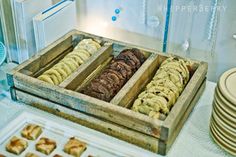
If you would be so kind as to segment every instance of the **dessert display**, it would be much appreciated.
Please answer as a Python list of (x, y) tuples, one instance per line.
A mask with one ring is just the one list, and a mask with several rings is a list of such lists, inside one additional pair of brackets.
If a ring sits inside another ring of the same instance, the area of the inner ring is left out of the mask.
[(58, 63), (48, 70), (38, 77), (38, 79), (51, 84), (56, 85), (60, 84), (62, 82), (71, 74), (82, 64), (87, 60), (95, 53), (96, 53), (101, 46), (100, 45), (100, 44), (95, 41), (91, 39), (85, 39), (78, 43), (78, 44), (73, 50), (73, 51), (69, 53)]
[(174, 105), (181, 93), (184, 89), (190, 78), (190, 73), (189, 71), (190, 63), (181, 59), (170, 57), (163, 62), (150, 83), (148, 84), (143, 92), (139, 94), (137, 99), (133, 102), (132, 110), (149, 116), (150, 117), (157, 119), (161, 118), (160, 117), (168, 115), (173, 105)]
[(51, 152), (55, 149), (56, 149), (57, 146), (55, 141), (51, 139), (44, 137), (42, 137), (37, 143), (35, 147), (36, 147), (36, 150), (42, 153), (47, 155), (51, 154)]
[(83, 142), (79, 140), (74, 137), (72, 137), (66, 144), (64, 147), (64, 151), (69, 154), (75, 157), (80, 157), (82, 153), (86, 150), (87, 146), (86, 148), (86, 143)]
[[(156, 50), (146, 49), (123, 42), (100, 37), (82, 32), (72, 31), (53, 43), (33, 58), (8, 73), (7, 78), (11, 87), (11, 96), (13, 100), (17, 100), (32, 106), (51, 113), (66, 119), (83, 124), (94, 129), (102, 128), (104, 124), (109, 125), (109, 130), (99, 129), (104, 133), (118, 137), (122, 140), (132, 143), (159, 154), (165, 155), (172, 145), (204, 90), (206, 83), (206, 78), (208, 63), (201, 61), (187, 60), (160, 53)], [(76, 136), (79, 140), (81, 135), (72, 133), (66, 134), (62, 133), (62, 135), (57, 135), (53, 136), (57, 143), (57, 147), (50, 155), (60, 154), (66, 156), (61, 145), (66, 143), (69, 137)], [(43, 128), (43, 137), (50, 138), (53, 133), (51, 129), (56, 129), (53, 125), (48, 125)], [(95, 152), (90, 152), (92, 145), (88, 144), (88, 148), (83, 155), (87, 156), (90, 154), (96, 156)], [(103, 47), (98, 50), (98, 46), (93, 39), (101, 39)], [(34, 148), (36, 141), (28, 141), (30, 146), (26, 149)], [(110, 132), (118, 129), (122, 130), (122, 132)], [(26, 150), (23, 154), (34, 151)], [(90, 37), (91, 39), (81, 40), (81, 39)], [(42, 137), (42, 133), (37, 139), (37, 141)], [(82, 41), (77, 46), (78, 41)], [(139, 49), (131, 49), (137, 47)], [(33, 77), (39, 78), (38, 80)]]
[(89, 83), (86, 87), (81, 90), (81, 93), (109, 102), (119, 91), (124, 85), (133, 75), (135, 73), (145, 60), (145, 58), (143, 54), (137, 49), (125, 49), (116, 57), (112, 59), (111, 63), (107, 66), (103, 72)]
[(27, 157), (39, 157), (39, 156), (33, 153), (28, 153), (24, 156)]
[(25, 138), (29, 140), (35, 140), (39, 137), (42, 132), (42, 128), (40, 126), (33, 124), (29, 124), (21, 131), (21, 135)]
[(20, 155), (28, 146), (28, 145), (27, 141), (26, 141), (15, 136), (11, 138), (9, 142), (6, 146), (6, 150), (11, 153), (18, 155)]

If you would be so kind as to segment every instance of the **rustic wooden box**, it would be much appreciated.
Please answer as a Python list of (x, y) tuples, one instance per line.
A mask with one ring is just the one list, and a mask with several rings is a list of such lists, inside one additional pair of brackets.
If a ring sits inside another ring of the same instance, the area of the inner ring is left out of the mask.
[[(168, 116), (165, 120), (153, 119), (145, 115), (130, 110), (130, 105), (147, 84), (151, 80), (162, 61), (171, 55), (164, 54), (132, 45), (112, 40), (81, 32), (77, 31), (72, 31), (54, 43), (43, 50), (37, 55), (15, 68), (12, 72), (8, 74), (8, 82), (11, 87), (11, 95), (13, 100), (17, 100), (52, 113), (113, 136), (134, 144), (154, 152), (165, 155), (170, 148), (190, 113), (204, 90), (206, 79), (207, 67), (207, 63), (203, 62), (193, 61), (195, 63), (193, 67), (194, 71), (190, 80)], [(109, 103), (87, 96), (76, 91), (98, 73), (109, 61), (111, 53), (115, 55), (125, 48), (140, 48), (148, 58), (140, 68)], [(103, 47), (93, 56), (68, 78), (58, 86), (51, 85), (35, 78), (51, 67), (72, 50), (74, 45), (84, 38), (94, 38), (102, 41)]]

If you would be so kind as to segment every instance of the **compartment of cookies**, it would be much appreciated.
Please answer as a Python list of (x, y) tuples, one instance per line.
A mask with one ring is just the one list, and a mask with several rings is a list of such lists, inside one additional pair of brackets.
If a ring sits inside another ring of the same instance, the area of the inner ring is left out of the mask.
[(87, 34), (75, 34), (68, 35), (64, 40), (60, 39), (59, 42), (44, 49), (40, 54), (32, 58), (32, 63), (31, 63), (20, 71), (49, 84), (54, 85), (58, 85), (58, 86), (68, 79), (71, 75), (77, 71), (93, 58), (94, 58), (100, 53), (107, 49), (108, 46), (105, 46), (106, 41), (103, 40), (103, 38)]
[(113, 43), (111, 49), (105, 53), (101, 56), (93, 63), (87, 67), (86, 71), (79, 74), (64, 88), (68, 89), (73, 90), (78, 92), (92, 97), (104, 101), (109, 102), (121, 91), (125, 84), (127, 84), (132, 77), (138, 72), (149, 58), (152, 54), (145, 51), (125, 45)]
[(168, 115), (175, 104), (199, 65), (198, 62), (192, 61), (175, 56), (164, 56), (157, 54), (152, 64), (149, 65), (137, 81), (130, 88), (128, 92), (123, 94), (123, 98), (122, 96), (117, 103), (117, 105), (123, 106), (129, 109), (138, 113), (143, 114), (155, 119), (165, 120)]

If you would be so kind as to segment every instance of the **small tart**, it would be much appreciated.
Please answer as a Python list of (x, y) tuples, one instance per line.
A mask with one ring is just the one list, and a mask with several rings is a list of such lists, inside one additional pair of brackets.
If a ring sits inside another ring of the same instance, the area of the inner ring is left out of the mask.
[(27, 157), (39, 157), (39, 156), (33, 153), (28, 153), (24, 156)]
[(35, 147), (36, 147), (36, 150), (44, 154), (48, 155), (52, 153), (54, 149), (56, 149), (57, 146), (55, 141), (51, 139), (44, 137), (42, 137), (37, 143)]
[(27, 141), (24, 140), (15, 136), (11, 138), (9, 142), (6, 146), (6, 150), (11, 153), (18, 155), (20, 155), (28, 146), (28, 145)]
[(79, 140), (74, 137), (72, 137), (66, 144), (64, 147), (64, 151), (69, 154), (75, 157), (80, 157), (82, 153), (86, 150), (87, 146), (86, 148), (86, 143), (83, 142)]
[(33, 124), (29, 124), (21, 131), (21, 135), (25, 138), (29, 140), (35, 140), (39, 137), (42, 132), (42, 128), (40, 126)]

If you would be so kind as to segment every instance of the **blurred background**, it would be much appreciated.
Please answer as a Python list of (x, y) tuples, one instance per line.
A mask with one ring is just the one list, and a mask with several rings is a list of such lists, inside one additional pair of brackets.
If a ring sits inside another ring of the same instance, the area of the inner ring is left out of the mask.
[[(162, 52), (175, 54), (194, 59), (209, 62), (208, 79), (212, 81), (217, 81), (218, 77), (226, 70), (236, 66), (236, 0), (134, 0), (78, 0), (72, 1), (46, 0), (42, 1), (32, 0), (0, 0), (1, 7), (0, 8), (1, 25), (0, 30), (0, 40), (5, 44), (7, 52), (7, 62), (21, 63), (22, 62), (36, 53), (41, 49), (54, 41), (67, 32), (72, 28), (98, 35), (130, 43)], [(42, 24), (45, 26), (41, 29)], [(68, 9), (70, 5), (72, 9)]]

